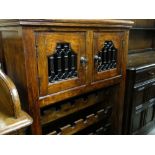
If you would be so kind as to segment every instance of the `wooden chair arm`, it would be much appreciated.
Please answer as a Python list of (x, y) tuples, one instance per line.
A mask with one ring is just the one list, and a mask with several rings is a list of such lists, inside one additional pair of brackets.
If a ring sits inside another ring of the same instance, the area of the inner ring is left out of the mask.
[(19, 96), (17, 90), (14, 84), (8, 76), (0, 69), (0, 134), (6, 134), (14, 131), (29, 125), (32, 123), (32, 119), (31, 118), (28, 114), (23, 111), (22, 112)]

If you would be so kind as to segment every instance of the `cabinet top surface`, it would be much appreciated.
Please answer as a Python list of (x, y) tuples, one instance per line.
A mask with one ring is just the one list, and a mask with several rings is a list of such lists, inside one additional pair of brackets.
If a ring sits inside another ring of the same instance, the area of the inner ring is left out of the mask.
[(137, 70), (153, 66), (155, 66), (155, 53), (154, 49), (151, 50), (150, 48), (150, 51), (140, 52), (130, 53), (128, 56), (128, 69), (133, 70)]
[(133, 21), (125, 20), (116, 20), (98, 19), (75, 19), (77, 20), (69, 19), (36, 19), (14, 19), (6, 20), (2, 19), (4, 20), (0, 20), (0, 26), (80, 26), (91, 27), (95, 26), (104, 27), (124, 27), (131, 28), (134, 22)]

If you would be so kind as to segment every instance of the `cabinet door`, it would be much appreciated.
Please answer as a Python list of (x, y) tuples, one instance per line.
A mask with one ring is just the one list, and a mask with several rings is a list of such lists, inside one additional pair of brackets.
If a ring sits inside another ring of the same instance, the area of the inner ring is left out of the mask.
[(94, 61), (93, 68), (93, 79), (94, 81), (103, 80), (107, 78), (110, 78), (114, 76), (120, 75), (121, 73), (120, 64), (121, 66), (121, 56), (123, 51), (122, 47), (123, 37), (123, 32), (113, 32), (110, 31), (106, 32), (94, 32), (93, 45), (93, 57)]
[(39, 32), (36, 36), (36, 43), (38, 55), (38, 72), (40, 80), (40, 95), (46, 95), (59, 92), (62, 91), (75, 87), (85, 84), (85, 72), (86, 74), (85, 68), (86, 70), (85, 63), (87, 63), (83, 60), (81, 63), (81, 57), (84, 59), (85, 57), (85, 32)]

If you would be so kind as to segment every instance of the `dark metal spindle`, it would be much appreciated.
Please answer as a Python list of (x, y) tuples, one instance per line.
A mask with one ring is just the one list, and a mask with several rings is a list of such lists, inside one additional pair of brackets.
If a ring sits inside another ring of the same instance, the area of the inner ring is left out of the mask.
[(113, 42), (111, 41), (106, 41), (105, 40), (104, 45), (101, 51), (98, 52), (98, 54), (96, 57), (95, 55), (95, 64), (96, 62), (96, 61), (98, 55), (98, 58), (100, 57), (102, 61), (100, 63), (99, 60), (97, 64), (96, 68), (97, 66), (97, 71), (100, 72), (106, 70), (113, 69), (111, 68), (116, 68), (117, 50), (114, 46)]
[(64, 78), (67, 78), (68, 76), (69, 69), (68, 62), (69, 61), (68, 56), (70, 55), (68, 55), (70, 51), (69, 49), (69, 45), (67, 44), (65, 44), (64, 47), (64, 53), (65, 51), (64, 56)]
[(58, 43), (56, 47), (56, 51), (53, 55), (48, 58), (49, 72), (49, 82), (54, 82), (62, 80), (66, 80), (73, 77), (77, 76), (77, 55), (72, 51), (69, 43)]
[(49, 78), (50, 82), (53, 82), (53, 78), (55, 77), (54, 66), (54, 58), (55, 57), (51, 56), (49, 58), (49, 70), (50, 78), (49, 76), (50, 80)]
[(71, 69), (72, 75), (70, 76), (74, 77), (75, 67), (75, 63), (76, 59), (75, 61), (75, 56), (72, 52), (71, 59)]
[(61, 80), (62, 72), (62, 64), (61, 66), (62, 59), (61, 61), (62, 56), (61, 58), (62, 52), (62, 48), (61, 50), (62, 46), (60, 45), (58, 45), (57, 48), (57, 61), (58, 67), (57, 65), (58, 69), (57, 67), (58, 73), (58, 80)]

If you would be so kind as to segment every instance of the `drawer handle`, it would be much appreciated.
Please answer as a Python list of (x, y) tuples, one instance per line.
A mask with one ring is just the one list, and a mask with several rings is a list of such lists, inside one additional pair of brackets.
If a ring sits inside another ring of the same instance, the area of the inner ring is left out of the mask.
[(148, 72), (148, 75), (153, 76), (155, 75), (155, 72), (150, 72), (152, 71)]
[(81, 57), (80, 60), (81, 65), (85, 67), (88, 61), (86, 57)]

